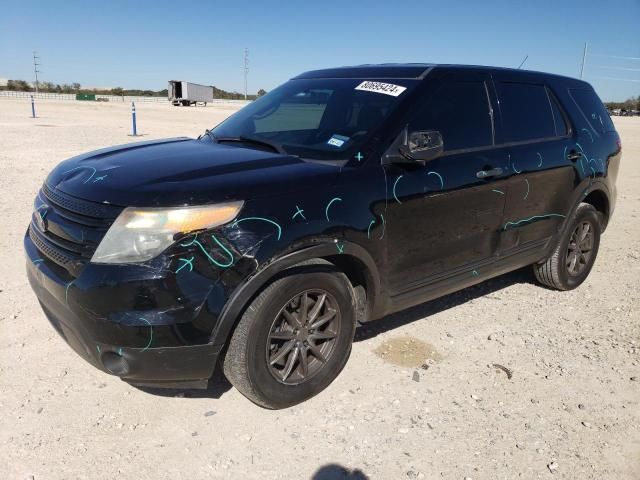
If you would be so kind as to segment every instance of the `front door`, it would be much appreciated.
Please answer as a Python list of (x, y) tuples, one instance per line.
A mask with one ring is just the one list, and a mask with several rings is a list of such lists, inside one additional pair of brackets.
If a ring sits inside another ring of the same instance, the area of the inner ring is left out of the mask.
[(494, 116), (492, 87), (489, 78), (482, 74), (471, 76), (467, 73), (462, 77), (459, 73), (429, 80), (421, 102), (409, 116), (408, 131), (424, 130), (439, 131), (443, 137), (444, 151), (443, 155), (423, 165), (385, 165), (388, 189), (387, 223), (389, 274), (389, 284), (393, 295), (402, 294), (456, 274), (481, 275), (480, 269), (494, 256), (499, 245), (506, 194), (506, 168), (508, 164), (508, 149), (494, 147)]

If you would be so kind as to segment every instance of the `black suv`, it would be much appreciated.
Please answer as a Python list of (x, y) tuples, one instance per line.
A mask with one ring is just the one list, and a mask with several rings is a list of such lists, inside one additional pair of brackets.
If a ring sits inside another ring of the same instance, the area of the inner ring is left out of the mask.
[(283, 408), (300, 402), (323, 390), (339, 373), (349, 357), (355, 326), (530, 264), (540, 283), (565, 291), (584, 282), (596, 258), (600, 237), (614, 209), (621, 143), (607, 112), (590, 84), (574, 79), (527, 71), (459, 65), (402, 64), (337, 68), (304, 73), (250, 104), (197, 139), (181, 138), (137, 143), (95, 151), (62, 162), (50, 173), (37, 197), (32, 220), (24, 240), (29, 280), (50, 322), (75, 351), (93, 365), (134, 385), (205, 387), (219, 359), (226, 377), (250, 400), (267, 408)]

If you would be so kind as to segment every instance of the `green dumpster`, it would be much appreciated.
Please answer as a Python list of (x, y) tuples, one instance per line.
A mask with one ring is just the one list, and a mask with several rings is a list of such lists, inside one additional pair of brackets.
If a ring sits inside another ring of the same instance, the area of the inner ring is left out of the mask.
[(77, 94), (76, 95), (76, 100), (85, 101), (95, 101), (96, 99), (96, 95), (94, 94), (83, 94), (79, 93)]

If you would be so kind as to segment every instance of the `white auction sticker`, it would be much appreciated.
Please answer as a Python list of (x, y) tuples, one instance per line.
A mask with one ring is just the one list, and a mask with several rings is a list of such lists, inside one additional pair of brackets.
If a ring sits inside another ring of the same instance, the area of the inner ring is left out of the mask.
[(406, 90), (406, 87), (401, 86), (393, 84), (371, 81), (364, 81), (355, 88), (356, 90), (367, 91), (376, 93), (380, 93), (396, 97), (398, 96)]

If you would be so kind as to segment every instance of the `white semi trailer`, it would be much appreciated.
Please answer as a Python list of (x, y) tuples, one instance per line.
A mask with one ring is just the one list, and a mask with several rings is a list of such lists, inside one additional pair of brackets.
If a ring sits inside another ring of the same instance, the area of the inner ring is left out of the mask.
[(213, 87), (209, 86), (201, 85), (184, 81), (172, 80), (168, 82), (168, 98), (172, 103), (175, 106), (181, 105), (186, 106), (194, 105), (199, 102), (205, 105), (213, 100)]

